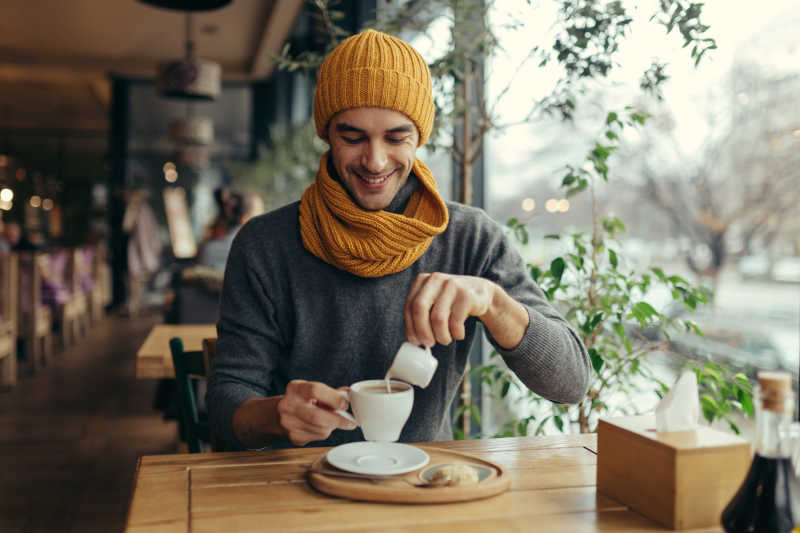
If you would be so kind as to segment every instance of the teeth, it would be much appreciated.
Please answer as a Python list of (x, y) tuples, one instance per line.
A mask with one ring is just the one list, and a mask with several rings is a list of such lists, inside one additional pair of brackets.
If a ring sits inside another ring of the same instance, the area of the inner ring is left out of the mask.
[(360, 174), (360, 178), (370, 184), (378, 184), (388, 179), (391, 174), (391, 173), (384, 176), (375, 178), (371, 178)]

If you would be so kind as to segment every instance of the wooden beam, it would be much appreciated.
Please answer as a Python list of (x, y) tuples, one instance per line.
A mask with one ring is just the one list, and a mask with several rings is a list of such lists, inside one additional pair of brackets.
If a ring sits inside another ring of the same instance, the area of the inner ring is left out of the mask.
[[(75, 61), (64, 63), (47, 63), (33, 61), (25, 64), (14, 61), (5, 61), (2, 55), (2, 48), (0, 51), (0, 75), (0, 81), (13, 82), (62, 83), (80, 84), (106, 78), (111, 74), (121, 77), (126, 77), (144, 79), (154, 79), (157, 65), (144, 62), (126, 62), (98, 61), (88, 62)], [(223, 66), (223, 80), (233, 82), (250, 81), (251, 77), (249, 71), (238, 69), (233, 69)]]
[(303, 7), (303, 0), (275, 0), (257, 48), (252, 59), (249, 74), (253, 79), (262, 80), (268, 77), (273, 71), (275, 64), (274, 56), (278, 55), (283, 44), (287, 39)]
[(52, 116), (29, 117), (24, 119), (14, 118), (0, 120), (0, 130), (18, 131), (23, 130), (37, 130), (68, 133), (71, 132), (107, 132), (109, 126), (107, 119), (81, 117), (83, 118), (75, 118), (71, 117), (65, 125), (64, 117)]

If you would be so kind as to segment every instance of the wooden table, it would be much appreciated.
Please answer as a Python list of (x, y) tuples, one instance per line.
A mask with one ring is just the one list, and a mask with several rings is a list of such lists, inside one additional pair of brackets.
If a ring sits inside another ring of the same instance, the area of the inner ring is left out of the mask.
[[(147, 456), (139, 459), (126, 532), (184, 532), (259, 531), (304, 532), (313, 531), (470, 532), (531, 531), (554, 532), (636, 532), (665, 531), (662, 527), (596, 491), (596, 434), (585, 435), (511, 438), (429, 443), (435, 446), (477, 454), (508, 469), (512, 477), (511, 490), (487, 499), (456, 503), (417, 505), (359, 502), (333, 497), (318, 492), (305, 481), (304, 468), (328, 449), (320, 448), (210, 454)], [(722, 532), (718, 527), (693, 532)]]
[(182, 338), (185, 350), (202, 350), (202, 341), (206, 338), (217, 338), (216, 324), (159, 324), (154, 326), (137, 352), (136, 365), (136, 378), (174, 378), (174, 371), (169, 344), (170, 339), (174, 337)]

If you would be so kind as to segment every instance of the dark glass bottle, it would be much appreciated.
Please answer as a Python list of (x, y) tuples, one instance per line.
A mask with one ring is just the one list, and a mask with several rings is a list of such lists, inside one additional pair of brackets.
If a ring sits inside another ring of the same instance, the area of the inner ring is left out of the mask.
[(756, 393), (756, 429), (755, 454), (749, 471), (744, 481), (733, 498), (723, 511), (721, 518), (722, 526), (727, 533), (792, 533), (800, 523), (800, 481), (793, 465), (792, 454), (793, 432), (798, 428), (792, 424), (794, 405), (790, 375), (782, 372), (761, 372), (758, 376), (759, 382)]

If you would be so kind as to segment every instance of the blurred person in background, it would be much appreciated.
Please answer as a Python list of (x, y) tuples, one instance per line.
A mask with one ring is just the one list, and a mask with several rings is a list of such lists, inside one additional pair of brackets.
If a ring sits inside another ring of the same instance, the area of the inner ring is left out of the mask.
[(230, 191), (225, 211), (225, 220), (218, 223), (218, 227), (227, 227), (227, 231), (202, 243), (198, 255), (198, 263), (223, 273), (234, 237), (242, 226), (253, 217), (264, 212), (263, 202), (259, 196), (250, 194), (244, 194)]
[(137, 316), (141, 310), (143, 293), (146, 284), (157, 270), (159, 265), (162, 248), (155, 215), (147, 200), (150, 195), (149, 191), (142, 189), (130, 192), (127, 196), (127, 203), (123, 221), (123, 231), (128, 235), (127, 254), (127, 263), (128, 269), (127, 276), (128, 294), (126, 305), (129, 316)]

